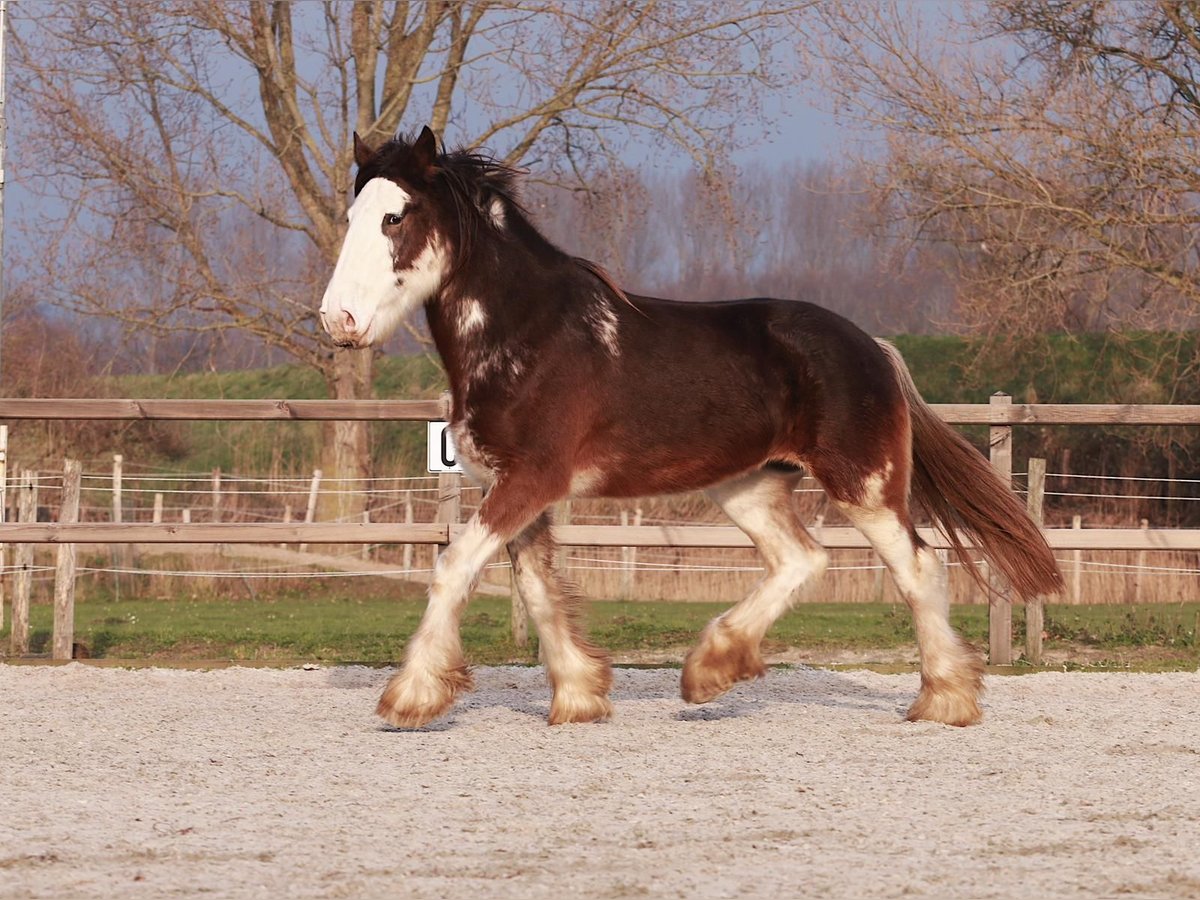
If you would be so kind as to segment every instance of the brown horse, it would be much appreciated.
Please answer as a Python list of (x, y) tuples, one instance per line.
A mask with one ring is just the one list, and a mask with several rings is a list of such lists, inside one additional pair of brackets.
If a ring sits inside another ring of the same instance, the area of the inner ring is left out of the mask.
[(691, 703), (713, 700), (739, 681), (764, 675), (759, 643), (772, 623), (791, 606), (802, 583), (823, 571), (828, 555), (806, 532), (793, 506), (793, 489), (806, 468), (879, 553), (912, 611), (921, 657), (921, 689), (907, 716), (963, 726), (981, 719), (982, 661), (949, 627), (945, 569), (914, 529), (909, 496), (918, 500), (968, 563), (964, 544), (972, 542), (1024, 598), (1059, 591), (1062, 578), (1043, 536), (985, 460), (923, 403), (898, 352), (836, 314), (806, 302), (765, 299), (686, 303), (626, 294), (596, 265), (562, 252), (539, 233), (515, 196), (515, 171), (477, 154), (440, 152), (428, 127), (414, 140), (397, 138), (374, 150), (354, 136), (358, 171), (347, 236), (320, 309), (323, 326), (340, 346), (365, 347), (384, 340), (403, 318), (422, 306), (452, 387), (451, 430), (463, 468), (487, 491), (479, 512), (439, 560), (423, 620), (407, 646), (404, 665), (383, 692), (377, 712), (393, 726), (418, 727), (449, 710), (457, 692), (471, 685), (458, 634), (461, 614), (484, 564), (507, 544), (522, 596), (539, 633), (553, 694), (550, 723), (600, 721), (610, 716), (610, 659), (580, 633), (577, 598), (557, 574), (548, 506), (565, 497), (628, 497), (703, 489), (750, 536), (766, 562), (767, 574), (747, 597), (708, 625), (683, 665), (682, 694)]

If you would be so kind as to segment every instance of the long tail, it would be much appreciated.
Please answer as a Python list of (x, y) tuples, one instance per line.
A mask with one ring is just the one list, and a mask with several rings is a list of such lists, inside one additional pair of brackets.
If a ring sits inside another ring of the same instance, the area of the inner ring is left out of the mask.
[(1008, 485), (1004, 484), (988, 462), (966, 439), (940, 419), (922, 399), (897, 348), (882, 339), (879, 343), (893, 366), (909, 406), (913, 448), (913, 472), (911, 492), (945, 534), (964, 567), (985, 590), (989, 589), (970, 557), (963, 535), (1005, 576), (1019, 596), (1026, 599), (1061, 592), (1063, 577), (1040, 528), (1032, 521)]

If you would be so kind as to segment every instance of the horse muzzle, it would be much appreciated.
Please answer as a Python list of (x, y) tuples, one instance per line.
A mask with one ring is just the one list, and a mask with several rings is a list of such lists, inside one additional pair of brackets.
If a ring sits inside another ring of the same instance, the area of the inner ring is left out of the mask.
[(370, 345), (371, 341), (369, 334), (371, 321), (361, 322), (348, 310), (339, 310), (329, 313), (320, 311), (320, 318), (322, 325), (334, 344), (339, 347), (350, 349), (359, 349)]

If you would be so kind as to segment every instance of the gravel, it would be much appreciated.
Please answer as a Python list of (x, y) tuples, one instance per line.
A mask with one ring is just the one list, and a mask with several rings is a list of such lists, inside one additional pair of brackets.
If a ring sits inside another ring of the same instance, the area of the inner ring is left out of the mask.
[(389, 672), (355, 667), (319, 669), (118, 670), (75, 664), (58, 667), (0, 665), (0, 897), (439, 897), (1012, 897), (1200, 897), (1200, 674), (1047, 674), (989, 678), (985, 723), (968, 729), (901, 721), (918, 677), (786, 667), (703, 708), (679, 700), (677, 671), (619, 669), (613, 687), (618, 717), (604, 725), (545, 726), (549, 695), (539, 668), (477, 669), (477, 686), (446, 719), (416, 732), (383, 728), (371, 711)]

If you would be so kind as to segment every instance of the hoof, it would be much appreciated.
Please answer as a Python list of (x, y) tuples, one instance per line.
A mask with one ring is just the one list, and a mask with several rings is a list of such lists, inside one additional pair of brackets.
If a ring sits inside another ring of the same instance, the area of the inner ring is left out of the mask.
[(980, 698), (983, 692), (983, 665), (977, 658), (972, 658), (959, 673), (948, 676), (932, 676), (922, 673), (922, 685), (917, 698), (907, 712), (907, 720), (912, 721), (931, 721), (961, 727), (977, 724), (983, 719)]
[(706, 703), (723, 695), (737, 682), (764, 677), (766, 673), (757, 645), (730, 631), (722, 621), (718, 620), (707, 626), (697, 646), (690, 651), (685, 661), (681, 681), (681, 696), (689, 703)]
[(378, 703), (376, 713), (390, 725), (402, 728), (419, 728), (442, 715), (451, 707), (458, 692), (471, 689), (472, 679), (465, 665), (438, 675), (427, 674), (413, 675), (407, 668), (391, 678)]
[(605, 652), (583, 642), (579, 648), (584, 656), (580, 665), (566, 669), (571, 673), (567, 678), (562, 668), (556, 673), (549, 673), (553, 694), (548, 721), (552, 725), (606, 721), (612, 716), (613, 708), (608, 696), (612, 685), (612, 672), (610, 660)]
[(554, 725), (577, 723), (602, 722), (611, 718), (613, 711), (612, 704), (606, 695), (587, 694), (571, 691), (560, 690), (554, 693), (547, 724)]

